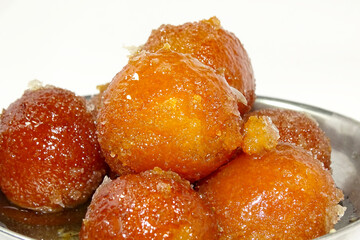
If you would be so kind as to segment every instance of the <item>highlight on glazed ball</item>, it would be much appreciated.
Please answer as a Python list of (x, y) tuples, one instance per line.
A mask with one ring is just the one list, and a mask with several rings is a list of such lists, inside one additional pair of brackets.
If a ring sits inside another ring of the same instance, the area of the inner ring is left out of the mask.
[(102, 105), (99, 111), (97, 122), (98, 138), (107, 162), (112, 170), (121, 174), (125, 172), (139, 172), (159, 167), (165, 170), (171, 170), (188, 180), (195, 181), (206, 176), (228, 161), (236, 149), (241, 145), (242, 139), (240, 132), (241, 125), (241, 117), (236, 104), (244, 97), (237, 91), (233, 92), (223, 77), (217, 74), (210, 68), (189, 55), (175, 52), (165, 47), (154, 53), (144, 52), (132, 57), (127, 65), (116, 75), (103, 94)]
[(109, 180), (105, 181), (98, 189), (94, 195), (85, 217), (80, 234), (80, 239), (162, 239), (217, 239), (217, 227), (216, 222), (210, 210), (205, 204), (200, 197), (191, 187), (189, 182), (179, 177), (176, 173), (163, 171), (158, 168), (138, 174), (130, 174), (121, 176), (113, 181)]
[(224, 29), (221, 25), (219, 19), (213, 17), (209, 19), (197, 22), (187, 23), (178, 26), (167, 24), (162, 25), (157, 29), (153, 30), (146, 43), (139, 49), (148, 51), (155, 52), (163, 47), (167, 43), (170, 45), (172, 50), (182, 53), (189, 54), (224, 76), (231, 87), (235, 88), (245, 96), (247, 103), (239, 102), (239, 109), (241, 113), (249, 112), (255, 100), (255, 81), (251, 63), (247, 53), (239, 39), (232, 33)]
[(247, 121), (248, 118), (252, 116), (265, 116), (270, 118), (272, 122), (277, 128), (279, 132), (279, 142), (291, 143), (301, 147), (311, 152), (314, 158), (322, 162), (327, 169), (330, 169), (331, 161), (331, 146), (330, 141), (316, 121), (308, 115), (304, 113), (287, 109), (263, 109), (255, 111), (249, 113), (244, 116), (244, 121)]
[(312, 239), (328, 233), (333, 227), (344, 210), (338, 203), (344, 198), (341, 190), (337, 189), (329, 171), (307, 151), (294, 145), (286, 144), (279, 144), (276, 148), (261, 155), (248, 155), (243, 153), (199, 184), (199, 191), (214, 210), (220, 229), (220, 239)]
[(87, 110), (84, 98), (75, 96), (71, 91), (53, 87), (40, 87), (36, 89), (26, 91), (21, 98), (12, 103), (0, 116), (0, 184), (1, 190), (11, 202), (21, 207), (46, 212), (60, 211), (65, 208), (72, 208), (87, 201), (101, 182), (105, 171), (105, 165), (95, 132), (96, 128), (93, 118)]

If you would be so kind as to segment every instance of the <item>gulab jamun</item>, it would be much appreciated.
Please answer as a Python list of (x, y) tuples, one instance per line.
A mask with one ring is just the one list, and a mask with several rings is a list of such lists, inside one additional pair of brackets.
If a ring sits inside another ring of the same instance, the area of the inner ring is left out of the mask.
[(276, 108), (271, 108), (267, 109), (263, 109), (254, 111), (249, 113), (244, 116), (244, 122), (251, 116), (265, 116), (270, 117), (273, 123), (279, 131), (279, 142), (291, 143), (301, 147), (311, 152), (314, 158), (322, 162), (327, 169), (330, 169), (331, 161), (331, 147), (330, 140), (312, 117), (305, 113), (293, 110)]
[(307, 151), (297, 146), (289, 144), (279, 144), (275, 149), (268, 151), (262, 155), (248, 155), (243, 153), (226, 165), (222, 167), (199, 185), (199, 192), (215, 211), (215, 215), (221, 230), (221, 239), (312, 239), (328, 233), (332, 229), (343, 209), (338, 203), (343, 197), (342, 191), (337, 189), (329, 171)]
[(178, 26), (167, 24), (162, 25), (157, 29), (153, 30), (146, 43), (140, 49), (148, 51), (155, 52), (163, 47), (165, 43), (169, 44), (172, 50), (182, 53), (189, 54), (196, 58), (203, 63), (212, 68), (220, 74), (224, 75), (229, 85), (241, 92), (246, 98), (247, 103), (239, 102), (239, 109), (242, 114), (250, 110), (255, 100), (255, 80), (250, 59), (240, 40), (232, 33), (226, 30), (222, 27), (218, 18), (213, 17), (209, 19), (196, 22), (189, 22)]
[(241, 145), (242, 139), (240, 132), (242, 121), (237, 105), (239, 98), (237, 94), (233, 92), (223, 77), (217, 74), (210, 68), (189, 55), (175, 52), (166, 47), (154, 53), (144, 52), (132, 57), (127, 65), (117, 74), (103, 93), (102, 102), (97, 121), (98, 138), (107, 162), (112, 170), (121, 174), (125, 169), (135, 172), (140, 172), (158, 167), (176, 172), (181, 176), (191, 181), (196, 181), (209, 174), (228, 161), (236, 149)]
[(101, 182), (105, 171), (105, 163), (97, 140), (95, 123), (91, 113), (86, 109), (85, 99), (76, 95), (70, 91), (54, 87), (42, 87), (25, 91), (22, 97), (14, 102), (1, 114), (0, 121), (0, 186), (2, 191), (11, 202), (21, 207), (46, 212), (54, 212), (73, 207), (86, 202)]
[(114, 180), (107, 180), (100, 186), (94, 195), (87, 212), (81, 228), (80, 235), (80, 240), (103, 239), (181, 239), (217, 239), (217, 225), (212, 213), (199, 196), (192, 188), (189, 182), (181, 178), (178, 174), (168, 171), (163, 171), (156, 167), (155, 169), (136, 174), (123, 175)]

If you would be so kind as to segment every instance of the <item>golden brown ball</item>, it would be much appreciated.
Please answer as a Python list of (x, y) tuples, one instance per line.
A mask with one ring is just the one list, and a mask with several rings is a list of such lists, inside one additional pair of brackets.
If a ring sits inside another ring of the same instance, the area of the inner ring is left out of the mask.
[(0, 129), (0, 186), (2, 191), (11, 202), (22, 207), (46, 212), (59, 211), (68, 207), (74, 207), (86, 201), (99, 185), (105, 172), (105, 166), (95, 132), (96, 128), (93, 118), (87, 110), (84, 98), (75, 96), (72, 92), (63, 89), (52, 87), (44, 87), (39, 89), (26, 91), (22, 97), (14, 102), (1, 114)]
[(137, 239), (141, 240), (150, 239), (217, 239), (217, 229), (216, 222), (212, 214), (200, 197), (191, 187), (189, 182), (182, 179), (176, 174), (172, 172), (166, 172), (156, 168), (156, 169), (137, 174), (130, 174), (121, 176), (113, 181), (109, 180), (101, 185), (94, 195), (85, 217), (80, 234), (80, 239), (84, 240), (87, 239)]
[(330, 172), (326, 169), (306, 151), (298, 146), (279, 144), (276, 149), (269, 151), (262, 155), (252, 155), (242, 154), (228, 164), (221, 168), (200, 184), (199, 191), (213, 208), (221, 230), (221, 239), (312, 239), (328, 233), (333, 227), (343, 209), (338, 204), (343, 197), (342, 192), (336, 188)]
[(155, 53), (143, 52), (131, 58), (129, 62), (114, 78), (103, 94), (102, 105), (100, 109), (97, 122), (99, 140), (107, 162), (112, 170), (119, 173), (128, 172), (139, 172), (159, 167), (165, 170), (172, 170), (190, 181), (194, 181), (206, 176), (228, 161), (234, 151), (241, 145), (242, 139), (240, 132), (241, 124), (241, 118), (237, 107), (238, 95), (233, 92), (223, 77), (217, 74), (210, 68), (189, 55), (178, 53), (164, 48)]
[(244, 118), (244, 120), (248, 119), (251, 116), (266, 116), (271, 118), (272, 123), (276, 126), (279, 131), (279, 142), (291, 143), (301, 147), (309, 151), (313, 154), (314, 158), (322, 162), (327, 169), (330, 169), (331, 161), (331, 146), (329, 138), (326, 135), (315, 120), (305, 113), (292, 110), (284, 109), (263, 109), (248, 113)]
[(157, 29), (153, 30), (146, 43), (140, 48), (143, 50), (154, 52), (162, 48), (165, 43), (169, 44), (172, 50), (191, 55), (203, 63), (212, 68), (220, 74), (224, 75), (229, 85), (235, 88), (243, 94), (247, 100), (247, 104), (239, 103), (239, 109), (242, 114), (249, 111), (255, 100), (255, 81), (251, 63), (247, 53), (240, 41), (234, 34), (222, 28), (219, 19), (213, 17), (209, 19), (197, 22), (187, 23), (176, 26), (168, 24), (162, 25)]

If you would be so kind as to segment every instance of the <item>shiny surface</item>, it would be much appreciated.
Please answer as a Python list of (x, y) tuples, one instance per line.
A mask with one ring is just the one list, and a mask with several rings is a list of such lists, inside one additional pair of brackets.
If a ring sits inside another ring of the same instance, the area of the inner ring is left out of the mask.
[(252, 67), (249, 56), (238, 38), (232, 33), (223, 28), (219, 19), (215, 17), (197, 22), (188, 22), (182, 25), (177, 25), (163, 24), (158, 28), (153, 30), (148, 40), (140, 49), (153, 52), (163, 47), (165, 43), (169, 44), (172, 50), (182, 53), (190, 54), (201, 62), (222, 74), (230, 85), (238, 90), (246, 97), (247, 104), (239, 103), (239, 109), (242, 114), (250, 110), (252, 105), (255, 100), (255, 81)]
[(331, 148), (330, 141), (318, 125), (316, 121), (312, 121), (314, 120), (306, 114), (299, 112), (290, 110), (272, 109), (262, 109), (264, 110), (254, 111), (248, 114), (244, 119), (245, 122), (248, 116), (267, 116), (271, 118), (271, 120), (278, 130), (280, 137), (279, 141), (290, 143), (292, 143), (305, 149), (311, 152), (315, 159), (319, 160), (323, 163), (326, 168), (330, 169), (331, 159)]
[(276, 147), (259, 155), (255, 154), (251, 155), (242, 153), (237, 156), (228, 164), (222, 167), (199, 184), (199, 192), (214, 210), (216, 218), (222, 230), (220, 236), (220, 240), (231, 239), (312, 239), (327, 234), (332, 229), (338, 218), (338, 213), (342, 213), (343, 209), (337, 205), (344, 198), (341, 190), (337, 189), (329, 171), (307, 151), (293, 144), (287, 144), (279, 143)]
[(277, 107), (291, 109), (308, 113), (316, 120), (329, 138), (332, 146), (332, 161), (333, 177), (337, 186), (343, 190), (345, 197), (344, 204), (347, 208), (345, 214), (338, 224), (335, 226), (336, 232), (319, 238), (319, 239), (344, 240), (356, 240), (360, 234), (360, 213), (355, 209), (360, 209), (360, 190), (358, 187), (360, 183), (360, 123), (354, 120), (338, 114), (316, 107), (290, 101), (267, 97), (260, 97), (256, 100), (255, 109), (262, 109), (276, 106)]
[(105, 179), (94, 195), (85, 217), (80, 234), (80, 239), (97, 240), (101, 239), (114, 240), (122, 239), (155, 240), (173, 239), (196, 240), (202, 239), (211, 240), (217, 240), (217, 226), (216, 221), (209, 208), (205, 204), (200, 197), (192, 188), (189, 182), (181, 178), (176, 173), (163, 171), (157, 167), (152, 170), (143, 172), (139, 174), (130, 174), (121, 176), (112, 181)]
[(68, 90), (52, 87), (42, 87), (26, 91), (22, 97), (10, 105), (0, 116), (0, 185), (3, 192), (11, 202), (24, 208), (47, 212), (61, 211), (65, 208), (73, 208), (87, 201), (101, 182), (105, 172), (105, 165), (95, 132), (96, 126), (93, 117), (89, 111), (83, 97), (77, 96)]
[[(345, 197), (344, 205), (348, 208), (344, 216), (341, 220), (335, 227), (337, 232), (318, 238), (324, 240), (356, 240), (360, 234), (360, 227), (359, 214), (355, 209), (360, 209), (360, 190), (358, 187), (360, 183), (360, 123), (341, 115), (315, 107), (294, 102), (266, 97), (258, 97), (255, 105), (255, 109), (259, 109), (271, 107), (281, 107), (310, 113), (318, 122), (320, 126), (325, 132), (330, 139), (333, 148), (332, 157), (333, 164), (332, 165), (334, 179), (337, 185), (344, 191)], [(0, 226), (0, 236), (7, 240), (20, 239), (18, 234), (14, 234)]]
[(132, 57), (127, 65), (114, 78), (103, 95), (103, 104), (99, 111), (97, 128), (99, 141), (107, 162), (112, 170), (121, 173), (125, 166), (135, 172), (139, 172), (159, 167), (165, 170), (171, 170), (188, 180), (193, 182), (209, 174), (228, 161), (229, 157), (241, 143), (241, 137), (240, 133), (241, 121), (237, 103), (240, 99), (229, 86), (223, 77), (217, 74), (210, 68), (187, 54), (183, 54), (172, 51), (170, 47), (161, 49), (155, 53), (141, 52), (137, 55)]

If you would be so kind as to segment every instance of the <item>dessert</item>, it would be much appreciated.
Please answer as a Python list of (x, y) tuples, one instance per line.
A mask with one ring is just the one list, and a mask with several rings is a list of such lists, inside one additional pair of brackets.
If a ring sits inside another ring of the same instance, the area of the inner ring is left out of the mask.
[[(235, 35), (223, 29), (218, 19), (214, 17), (207, 20), (175, 26), (163, 25), (153, 31), (147, 42), (131, 56), (128, 63), (109, 83), (99, 86), (99, 94), (85, 100), (66, 90), (53, 87), (42, 87), (26, 91), (23, 97), (11, 105), (0, 117), (0, 187), (9, 200), (18, 206), (35, 210), (24, 210), (0, 201), (1, 216), (9, 223), (13, 220), (25, 225), (59, 227), (56, 237), (67, 237), (78, 234), (73, 229), (82, 212), (61, 211), (65, 208), (73, 208), (86, 201), (97, 188), (84, 219), (80, 235), (81, 239), (275, 239), (311, 239), (329, 233), (344, 210), (338, 204), (344, 196), (335, 185), (329, 170), (331, 149), (329, 140), (313, 120), (304, 114), (290, 110), (268, 109), (249, 112), (255, 99), (255, 80), (248, 55)], [(67, 220), (71, 228), (59, 228)], [(101, 186), (97, 189), (106, 171), (107, 176)], [(103, 162), (103, 154), (109, 167)]]
[(105, 171), (105, 165), (95, 133), (95, 124), (91, 115), (86, 109), (85, 100), (81, 97), (75, 96), (71, 91), (53, 87), (41, 87), (36, 89), (26, 91), (22, 97), (10, 105), (0, 116), (0, 186), (2, 191), (11, 202), (21, 207), (46, 212), (53, 212), (74, 207), (86, 202), (101, 182)]
[(338, 204), (343, 198), (341, 190), (337, 189), (329, 171), (323, 165), (304, 149), (291, 144), (280, 144), (274, 149), (269, 151), (262, 155), (253, 155), (241, 154), (228, 164), (221, 168), (199, 184), (199, 191), (203, 197), (215, 211), (215, 215), (220, 228), (220, 239), (312, 239), (328, 233), (337, 221), (343, 210)]
[(197, 22), (187, 23), (178, 26), (167, 24), (162, 25), (157, 29), (153, 30), (146, 43), (139, 49), (154, 52), (155, 52), (163, 47), (164, 44), (169, 44), (172, 50), (182, 53), (189, 54), (216, 71), (225, 77), (229, 85), (241, 92), (246, 97), (246, 102), (239, 102), (239, 109), (241, 113), (249, 112), (255, 100), (255, 80), (251, 63), (247, 53), (239, 39), (232, 33), (226, 30), (222, 27), (218, 18), (213, 17), (209, 19)]
[(217, 229), (216, 222), (210, 210), (203, 202), (199, 195), (192, 189), (189, 182), (181, 178), (176, 174), (172, 172), (165, 172), (158, 168), (138, 174), (130, 174), (121, 176), (114, 180), (106, 180), (97, 190), (89, 207), (84, 220), (80, 234), (80, 240), (91, 239), (188, 239), (217, 239)]
[(277, 128), (279, 132), (279, 142), (291, 143), (301, 147), (311, 152), (314, 158), (322, 162), (327, 169), (330, 169), (331, 161), (331, 147), (330, 142), (328, 138), (325, 134), (323, 130), (319, 128), (318, 123), (312, 118), (308, 115), (304, 113), (292, 110), (284, 109), (263, 109), (255, 111), (249, 113), (244, 116), (244, 121), (246, 121), (249, 117), (254, 116), (266, 116), (270, 118), (272, 122)]
[(131, 172), (140, 172), (158, 167), (176, 172), (181, 176), (191, 181), (196, 181), (206, 176), (228, 161), (235, 150), (240, 146), (242, 139), (240, 132), (241, 124), (241, 117), (236, 104), (242, 99), (238, 92), (233, 92), (223, 77), (217, 74), (210, 68), (191, 56), (175, 52), (166, 47), (154, 53), (144, 52), (132, 57), (127, 65), (116, 75), (103, 94), (102, 105), (99, 111), (97, 122), (98, 138), (107, 162), (112, 170), (120, 174)]

